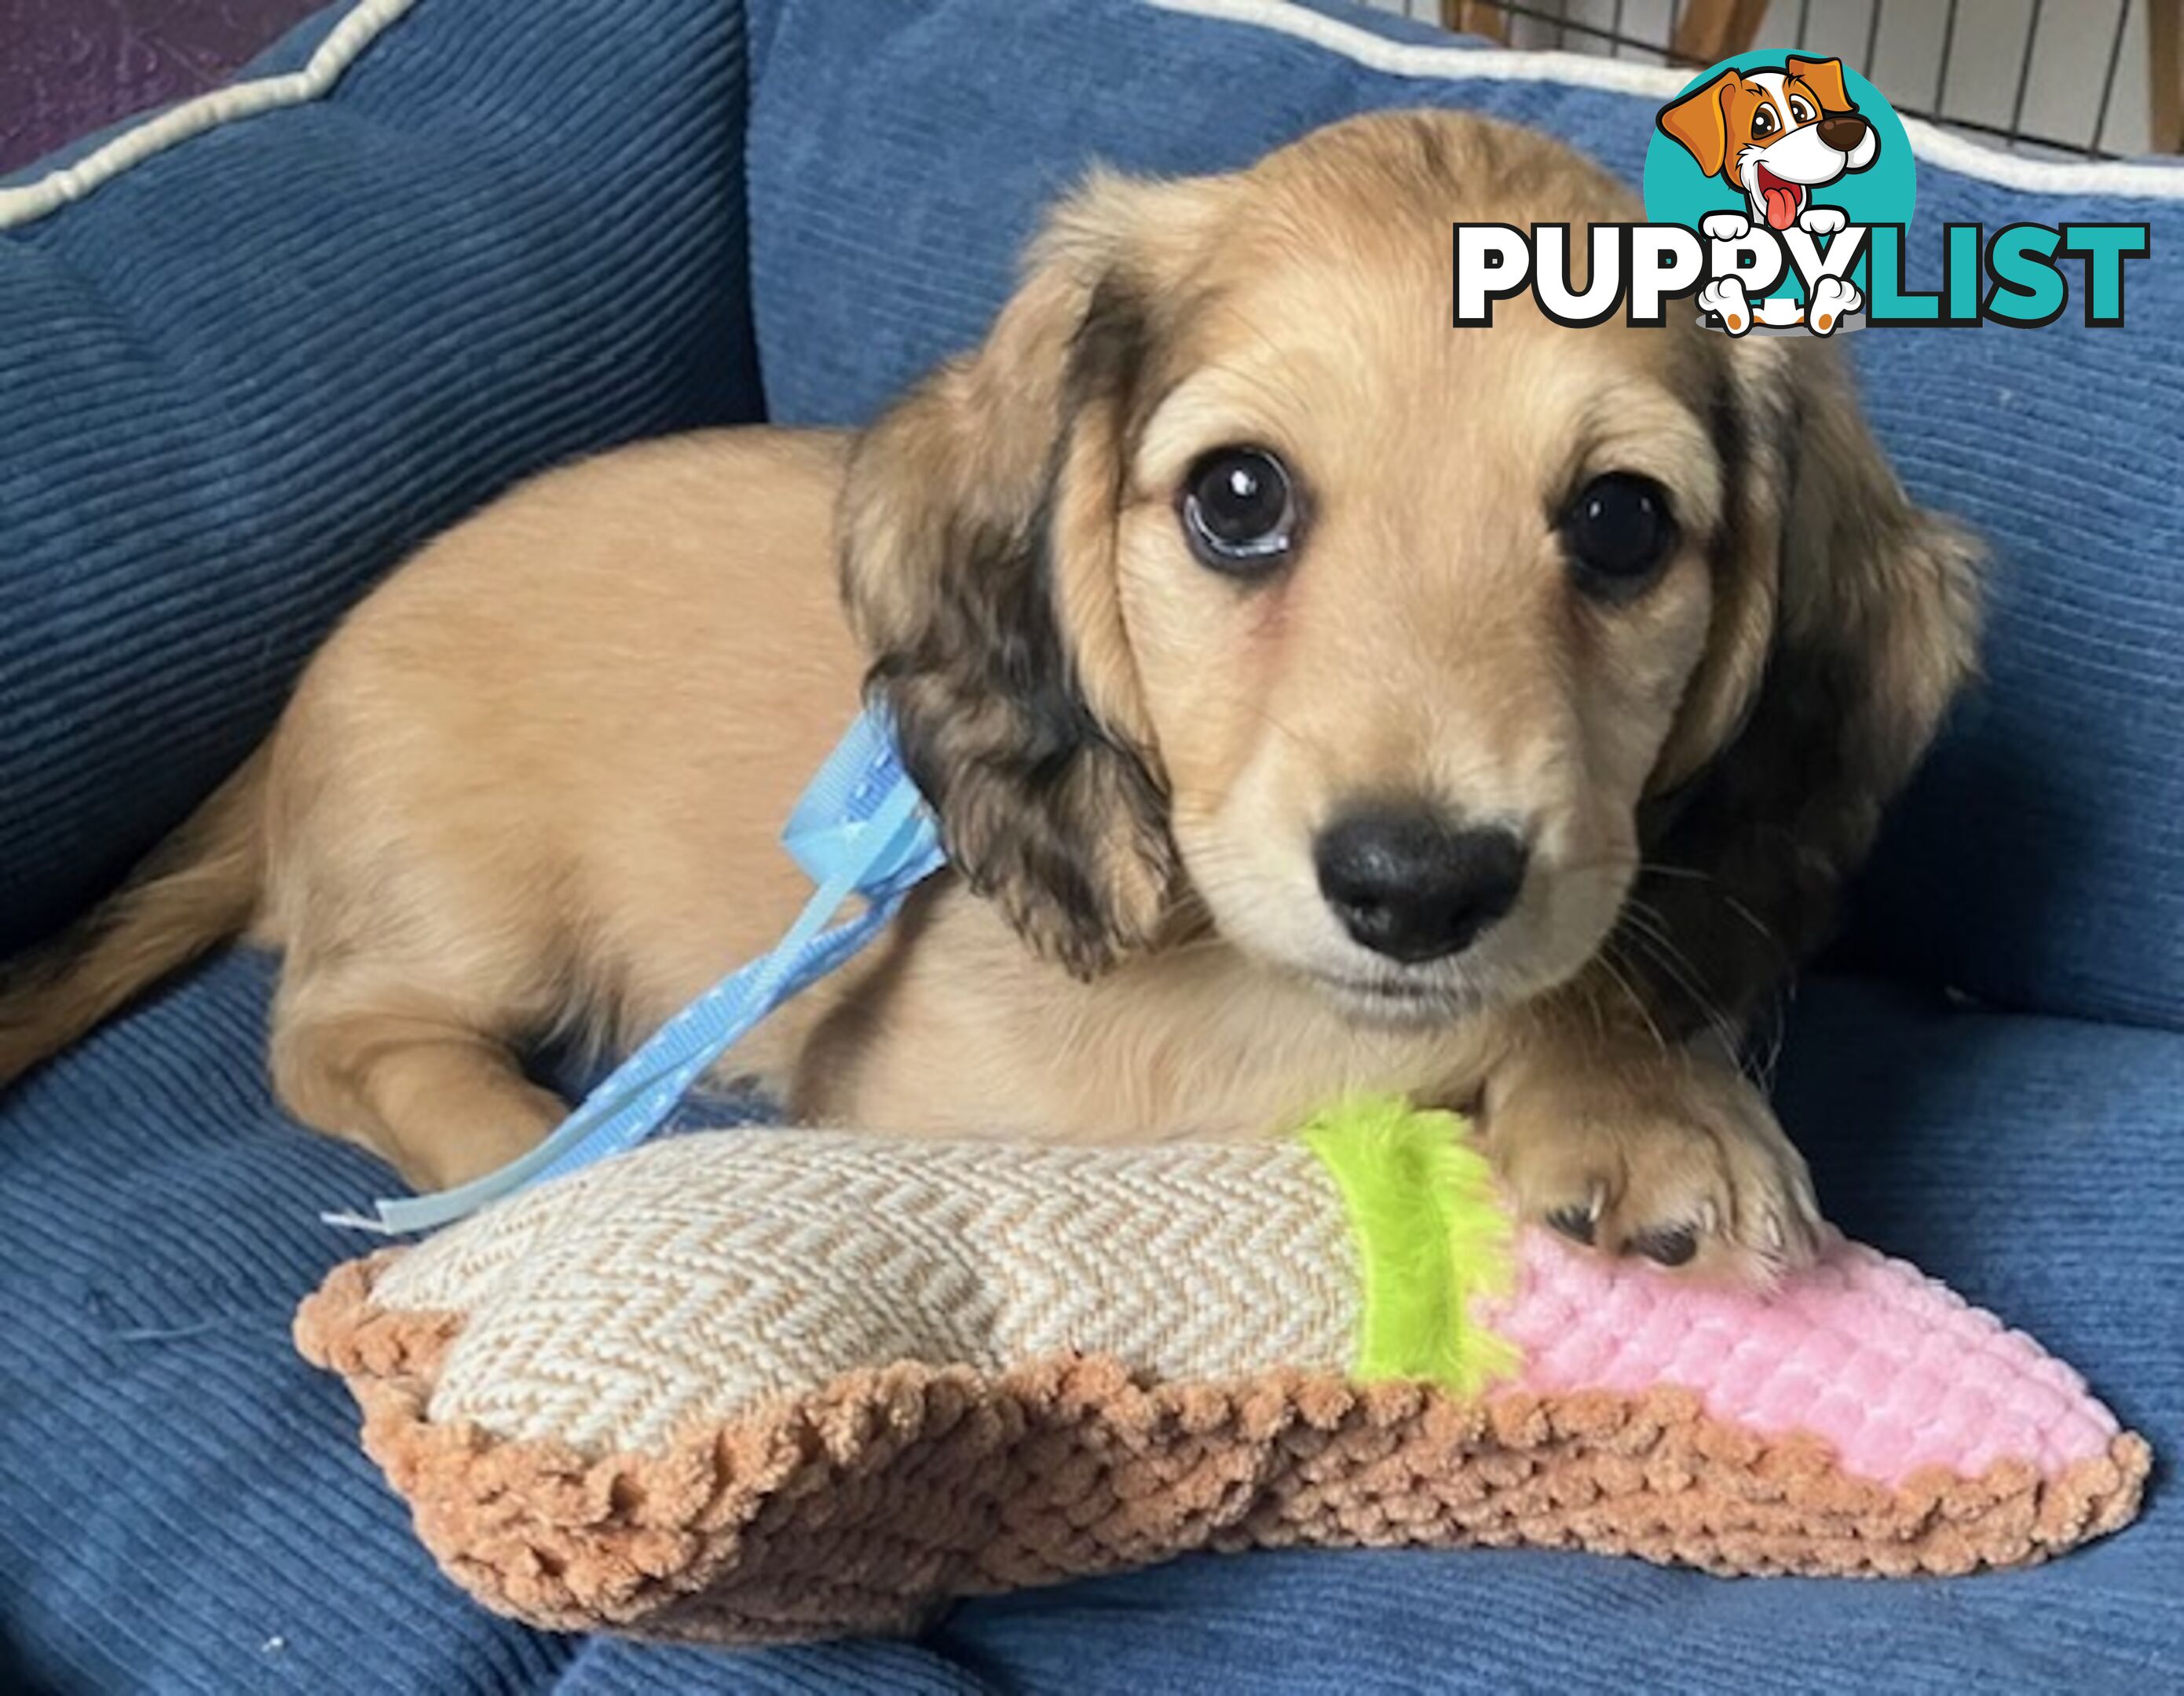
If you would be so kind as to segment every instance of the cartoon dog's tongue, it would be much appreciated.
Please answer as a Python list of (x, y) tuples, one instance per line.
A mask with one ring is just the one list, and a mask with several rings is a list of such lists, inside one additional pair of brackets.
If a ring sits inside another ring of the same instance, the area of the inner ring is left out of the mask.
[(1802, 192), (1796, 186), (1786, 183), (1762, 168), (1759, 181), (1769, 223), (1777, 231), (1790, 228), (1796, 218)]

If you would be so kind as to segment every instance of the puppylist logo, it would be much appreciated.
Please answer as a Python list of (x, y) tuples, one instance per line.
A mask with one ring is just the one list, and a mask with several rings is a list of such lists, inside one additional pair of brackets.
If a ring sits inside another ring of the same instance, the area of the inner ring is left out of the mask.
[(1458, 328), (1491, 325), (1495, 303), (1529, 291), (1549, 320), (1580, 328), (1622, 315), (1635, 325), (1660, 326), (1674, 303), (1689, 299), (1704, 324), (1736, 337), (1752, 333), (1826, 336), (1856, 327), (2048, 325), (2063, 315), (2075, 283), (2086, 325), (2104, 328), (2124, 321), (2126, 263), (2150, 251), (2147, 225), (1946, 224), (1929, 274), (1908, 240), (1915, 198), (1915, 161), (1902, 121), (1870, 82), (1836, 59), (1766, 51), (1742, 54), (1709, 68), (1658, 111), (1643, 173), (1646, 223), (1591, 225), (1578, 259), (1568, 225), (1457, 224), (1455, 227), (1455, 323)]

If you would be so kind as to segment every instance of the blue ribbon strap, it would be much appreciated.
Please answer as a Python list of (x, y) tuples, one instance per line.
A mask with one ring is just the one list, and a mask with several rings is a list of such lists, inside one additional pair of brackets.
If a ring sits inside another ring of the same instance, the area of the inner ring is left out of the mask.
[[(372, 1215), (328, 1214), (327, 1222), (384, 1233), (434, 1230), (531, 1183), (558, 1177), (640, 1143), (661, 1125), (711, 1063), (783, 1002), (844, 964), (887, 926), (913, 887), (941, 868), (945, 860), (933, 820), (900, 763), (885, 723), (870, 709), (861, 715), (807, 787), (782, 833), (789, 853), (819, 887), (795, 922), (772, 950), (730, 975), (674, 1017), (602, 1082), (555, 1131), (531, 1152), (476, 1181), (436, 1194), (375, 1200)], [(829, 930), (827, 923), (852, 896), (863, 898), (861, 910)]]

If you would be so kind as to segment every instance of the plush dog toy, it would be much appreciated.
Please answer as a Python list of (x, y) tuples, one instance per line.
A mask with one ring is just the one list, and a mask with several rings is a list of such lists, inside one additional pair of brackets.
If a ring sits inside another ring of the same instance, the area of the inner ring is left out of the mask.
[(1316, 1543), (1582, 1547), (1733, 1573), (1934, 1574), (2032, 1562), (2126, 1523), (2136, 1513), (2150, 1458), (2069, 1368), (1904, 1264), (1835, 1237), (1815, 1265), (1766, 1297), (1701, 1289), (1641, 1265), (1610, 1265), (1509, 1220), (1485, 1165), (1451, 1117), (1369, 1103), (1325, 1116), (1290, 1143), (1113, 1149), (915, 1142), (766, 1129), (673, 1137), (512, 1198), (433, 1239), (338, 1267), (298, 1315), (302, 1351), (344, 1376), (364, 1411), (364, 1440), (448, 1572), (488, 1605), (542, 1626), (739, 1643), (910, 1627), (942, 1600), (1140, 1564), (1190, 1549)]

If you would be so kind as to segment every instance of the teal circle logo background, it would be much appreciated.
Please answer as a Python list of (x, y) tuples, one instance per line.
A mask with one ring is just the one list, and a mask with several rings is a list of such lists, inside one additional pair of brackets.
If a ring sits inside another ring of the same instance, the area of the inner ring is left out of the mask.
[[(1852, 224), (1910, 224), (1915, 200), (1915, 165), (1904, 126), (1886, 99), (1866, 78), (1846, 64), (1842, 67), (1846, 92), (1877, 134), (1880, 146), (1873, 164), (1864, 171), (1849, 172), (1814, 192), (1821, 203), (1842, 208)], [(1721, 211), (1749, 211), (1749, 203), (1740, 191), (1719, 176), (1706, 176), (1690, 152), (1655, 125), (1643, 173), (1643, 200), (1649, 220), (1698, 228), (1706, 214)], [(1679, 94), (1678, 99), (1709, 83), (1726, 70), (1780, 70), (1788, 57), (1822, 60), (1827, 56), (1792, 49), (1774, 48), (1746, 53), (1719, 62), (1693, 78)], [(1862, 275), (1867, 261), (1862, 253), (1853, 273)], [(1796, 292), (1794, 274), (1788, 284)]]

